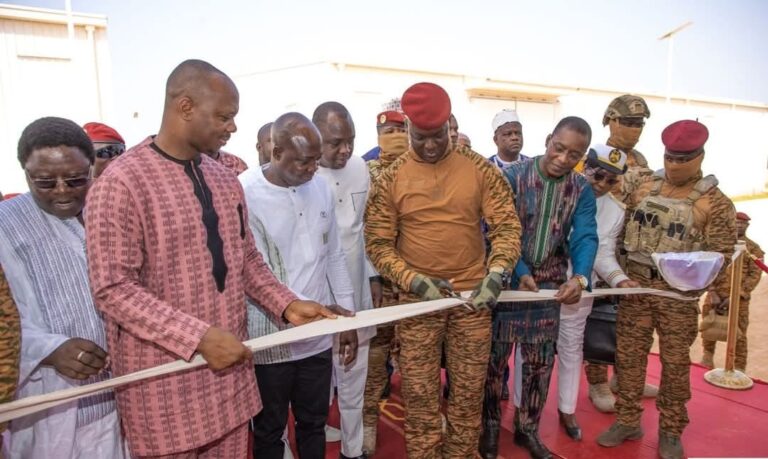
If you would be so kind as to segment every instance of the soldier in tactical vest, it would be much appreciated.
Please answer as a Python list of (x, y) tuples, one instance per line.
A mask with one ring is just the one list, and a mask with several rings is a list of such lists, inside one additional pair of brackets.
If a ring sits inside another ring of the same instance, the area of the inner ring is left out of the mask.
[[(658, 273), (651, 258), (651, 253), (709, 251), (720, 252), (729, 261), (736, 243), (735, 210), (733, 204), (717, 187), (717, 179), (711, 175), (703, 177), (701, 169), (708, 132), (704, 125), (696, 121), (682, 120), (669, 125), (661, 134), (665, 146), (664, 169), (656, 172), (627, 197), (629, 217), (625, 232), (625, 249), (628, 255), (627, 274), (645, 287), (675, 291)], [(655, 404), (660, 412), (659, 431), (659, 455), (663, 458), (684, 458), (680, 437), (688, 421), (686, 404), (690, 397), (689, 350), (697, 335), (698, 312), (696, 303), (658, 297), (637, 295), (621, 302), (617, 322), (617, 358), (618, 378), (617, 421), (597, 438), (598, 444), (607, 447), (617, 446), (627, 440), (636, 440), (644, 436), (640, 424), (643, 407), (641, 401), (646, 373), (647, 355), (652, 346), (654, 328), (659, 336), (662, 370), (660, 390)], [(724, 267), (709, 288), (715, 305), (728, 298), (729, 284)], [(703, 292), (684, 292), (688, 296)]]

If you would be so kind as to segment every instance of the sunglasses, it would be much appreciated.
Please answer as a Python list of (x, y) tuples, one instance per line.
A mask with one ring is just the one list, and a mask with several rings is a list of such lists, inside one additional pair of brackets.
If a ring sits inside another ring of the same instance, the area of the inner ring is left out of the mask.
[(126, 149), (124, 144), (110, 144), (95, 151), (96, 157), (102, 159), (110, 159), (124, 153)]
[(664, 153), (664, 160), (671, 163), (678, 164), (682, 164), (686, 163), (695, 159), (703, 153), (703, 151), (701, 151), (691, 155), (672, 155), (668, 153)]
[(644, 118), (630, 117), (618, 117), (618, 123), (626, 127), (644, 127), (645, 123)]
[(78, 177), (66, 178), (37, 179), (30, 176), (28, 171), (24, 170), (26, 175), (36, 188), (44, 190), (51, 190), (57, 187), (59, 181), (63, 181), (69, 188), (79, 188), (88, 184), (91, 180), (90, 173)]
[(619, 179), (615, 177), (608, 178), (607, 173), (595, 170), (596, 169), (587, 169), (587, 174), (591, 176), (595, 182), (601, 182), (605, 181), (608, 185), (612, 186), (619, 183)]

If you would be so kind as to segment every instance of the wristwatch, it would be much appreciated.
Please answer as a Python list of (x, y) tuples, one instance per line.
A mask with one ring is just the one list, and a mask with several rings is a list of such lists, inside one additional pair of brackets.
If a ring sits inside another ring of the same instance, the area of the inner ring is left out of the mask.
[(587, 289), (589, 284), (587, 278), (584, 276), (580, 274), (576, 274), (571, 277), (577, 280), (582, 290), (586, 290)]

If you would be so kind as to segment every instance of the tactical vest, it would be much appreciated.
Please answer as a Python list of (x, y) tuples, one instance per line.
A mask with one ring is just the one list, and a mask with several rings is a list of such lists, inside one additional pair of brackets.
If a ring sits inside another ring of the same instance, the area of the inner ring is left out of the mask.
[(636, 268), (646, 267), (634, 272), (649, 271), (656, 269), (651, 257), (651, 253), (682, 252), (702, 251), (704, 243), (704, 234), (694, 226), (693, 204), (702, 196), (718, 184), (718, 180), (711, 174), (699, 180), (686, 198), (682, 199), (669, 198), (660, 195), (664, 179), (664, 171), (660, 170), (653, 174), (653, 188), (632, 213), (626, 227), (624, 247), (628, 255), (628, 269), (632, 272), (631, 266), (636, 264)]

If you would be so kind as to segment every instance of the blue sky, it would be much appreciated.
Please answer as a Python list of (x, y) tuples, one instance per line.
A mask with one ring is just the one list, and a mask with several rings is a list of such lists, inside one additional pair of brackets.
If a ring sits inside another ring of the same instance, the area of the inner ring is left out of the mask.
[[(381, 63), (410, 68), (445, 70), (500, 79), (605, 88), (644, 92), (663, 92), (666, 87), (667, 44), (656, 39), (665, 32), (689, 20), (695, 23), (676, 37), (672, 93), (768, 102), (768, 2), (756, 0), (717, 1), (713, 0), (635, 1), (586, 0), (582, 1), (401, 1), (375, 2), (359, 0), (292, 1), (176, 0), (138, 1), (112, 0), (72, 0), (73, 11), (107, 14), (116, 103), (158, 95), (167, 74), (181, 60), (192, 57), (207, 59), (228, 73), (236, 74), (293, 63), (335, 59), (366, 63)], [(6, 3), (64, 9), (64, 0), (0, 1)]]

